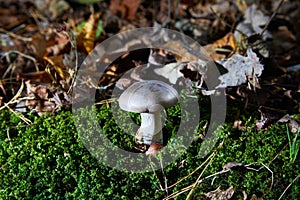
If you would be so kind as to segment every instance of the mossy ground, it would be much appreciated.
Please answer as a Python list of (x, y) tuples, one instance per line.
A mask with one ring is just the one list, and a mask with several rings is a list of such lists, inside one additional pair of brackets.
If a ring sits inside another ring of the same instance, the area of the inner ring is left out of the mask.
[[(27, 116), (34, 124), (28, 125), (8, 110), (2, 110), (0, 114), (1, 121), (0, 126), (0, 199), (163, 199), (167, 193), (160, 190), (159, 184), (164, 186), (165, 175), (169, 186), (175, 183), (190, 174), (206, 160), (210, 154), (203, 158), (199, 157), (198, 152), (201, 146), (201, 139), (196, 139), (179, 158), (164, 168), (164, 176), (160, 169), (156, 172), (138, 173), (121, 172), (106, 166), (92, 156), (83, 144), (74, 124), (74, 117), (69, 109), (54, 115), (48, 114), (39, 117), (31, 115)], [(275, 124), (265, 130), (256, 131), (254, 126), (255, 120), (250, 117), (245, 117), (245, 130), (234, 129), (230, 124), (226, 124), (215, 133), (219, 136), (218, 144), (223, 144), (218, 149), (214, 148), (215, 154), (207, 168), (203, 171), (203, 167), (177, 185), (168, 190), (169, 195), (194, 183), (202, 171), (203, 178), (222, 170), (224, 165), (230, 162), (249, 164), (257, 171), (240, 167), (235, 168), (225, 173), (206, 179), (196, 186), (193, 195), (206, 193), (216, 189), (219, 185), (224, 190), (233, 185), (235, 191), (233, 199), (243, 199), (243, 191), (247, 193), (249, 198), (254, 194), (265, 199), (278, 199), (285, 189), (300, 172), (300, 161), (299, 156), (291, 163), (290, 158), (287, 134), (285, 124)], [(110, 134), (110, 139), (123, 149), (133, 150), (133, 137), (127, 134), (123, 134), (112, 117), (110, 108), (104, 105), (99, 108), (97, 117), (105, 132)], [(165, 128), (170, 138), (177, 129), (172, 124), (178, 120), (179, 110), (176, 106), (167, 111), (170, 119)], [(300, 179), (297, 179), (285, 193), (283, 199), (300, 199)], [(179, 195), (174, 199), (185, 199), (188, 192)], [(131, 115), (138, 122), (138, 115)], [(205, 120), (200, 122), (201, 126), (205, 124)]]

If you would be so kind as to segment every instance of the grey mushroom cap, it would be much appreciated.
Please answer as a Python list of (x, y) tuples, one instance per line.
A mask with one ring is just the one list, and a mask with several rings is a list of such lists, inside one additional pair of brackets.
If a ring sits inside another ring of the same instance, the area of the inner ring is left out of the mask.
[(128, 87), (121, 95), (118, 101), (121, 109), (129, 112), (142, 113), (150, 113), (158, 111), (161, 107), (166, 108), (170, 107), (174, 105), (178, 102), (178, 98), (179, 96), (177, 91), (173, 87), (168, 84), (161, 81), (153, 80), (148, 80), (144, 81), (137, 82)]

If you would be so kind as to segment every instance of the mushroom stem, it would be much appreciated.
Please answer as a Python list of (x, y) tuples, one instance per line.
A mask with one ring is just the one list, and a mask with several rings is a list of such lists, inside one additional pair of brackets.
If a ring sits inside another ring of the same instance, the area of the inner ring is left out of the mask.
[(161, 115), (160, 117), (161, 112), (159, 111), (155, 111), (157, 112), (149, 113), (141, 113), (141, 125), (138, 131), (137, 130), (136, 139), (137, 143), (143, 143), (149, 145), (153, 144), (154, 143), (162, 144), (162, 128)]

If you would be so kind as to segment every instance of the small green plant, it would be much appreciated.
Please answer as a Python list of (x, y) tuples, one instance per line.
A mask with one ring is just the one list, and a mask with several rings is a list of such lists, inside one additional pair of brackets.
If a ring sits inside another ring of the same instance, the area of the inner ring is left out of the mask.
[(289, 143), (290, 157), (290, 162), (294, 163), (297, 157), (299, 151), (300, 145), (299, 141), (297, 141), (298, 136), (300, 131), (300, 127), (298, 127), (298, 129), (292, 141), (291, 138), (289, 130), (288, 125), (286, 125), (286, 129)]

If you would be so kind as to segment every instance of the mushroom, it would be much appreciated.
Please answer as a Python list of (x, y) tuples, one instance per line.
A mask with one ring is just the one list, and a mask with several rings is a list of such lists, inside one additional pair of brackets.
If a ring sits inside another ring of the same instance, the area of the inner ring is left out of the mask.
[[(166, 108), (170, 107), (174, 105), (178, 102), (178, 94), (176, 90), (171, 86), (161, 81), (153, 80), (147, 80), (143, 81), (137, 82), (128, 87), (121, 95), (118, 101), (121, 109), (129, 112), (140, 113), (141, 117), (141, 125), (137, 132), (135, 136), (136, 143), (141, 144), (151, 145), (153, 144), (158, 151), (162, 146), (163, 142), (162, 135), (162, 127), (161, 112)], [(161, 147), (156, 146), (161, 144)], [(148, 153), (149, 155), (152, 153), (148, 152)]]

